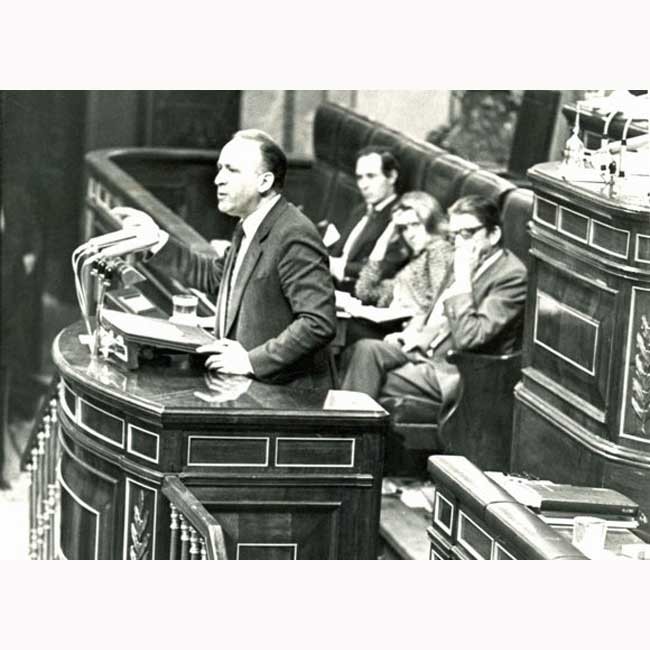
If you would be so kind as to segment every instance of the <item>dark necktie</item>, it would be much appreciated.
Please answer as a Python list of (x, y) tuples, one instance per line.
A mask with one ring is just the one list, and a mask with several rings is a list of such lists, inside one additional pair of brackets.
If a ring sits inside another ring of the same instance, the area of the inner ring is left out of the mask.
[(222, 279), (218, 312), (217, 331), (219, 338), (226, 337), (225, 326), (226, 328), (227, 311), (230, 297), (232, 273), (243, 237), (244, 233), (241, 220), (237, 225), (234, 231), (231, 246), (228, 252), (224, 273)]

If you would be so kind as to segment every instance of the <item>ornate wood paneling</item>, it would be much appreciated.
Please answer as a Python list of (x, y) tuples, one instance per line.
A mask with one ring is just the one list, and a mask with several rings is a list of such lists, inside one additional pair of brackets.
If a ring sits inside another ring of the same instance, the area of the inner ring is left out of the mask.
[[(617, 487), (634, 468), (650, 470), (650, 326), (647, 315), (650, 311), (650, 275), (646, 265), (650, 260), (650, 213), (637, 205), (624, 203), (594, 183), (567, 183), (558, 164), (548, 163), (534, 167), (530, 172), (536, 196), (531, 233), (531, 258), (525, 330), (523, 379), (516, 392), (512, 469), (563, 482)], [(643, 488), (650, 494), (650, 480)]]
[[(309, 392), (252, 382), (250, 389), (237, 399), (207, 407), (195, 394), (206, 387), (202, 369), (178, 357), (166, 365), (145, 364), (136, 372), (123, 371), (100, 360), (89, 361), (87, 349), (79, 346), (77, 337), (83, 326), (78, 324), (64, 331), (54, 344), (54, 358), (66, 384), (61, 383), (59, 407), (63, 446), (61, 515), (62, 527), (61, 553), (70, 558), (152, 559), (169, 557), (172, 550), (181, 558), (200, 559), (206, 555), (206, 540), (196, 537), (202, 518), (170, 527), (170, 502), (160, 496), (164, 477), (178, 476), (195, 505), (184, 514), (194, 516), (199, 506), (223, 533), (228, 559), (372, 559), (376, 558), (384, 434), (388, 425), (387, 414), (378, 406), (365, 412), (333, 391)], [(176, 548), (171, 548), (172, 531), (177, 531)]]

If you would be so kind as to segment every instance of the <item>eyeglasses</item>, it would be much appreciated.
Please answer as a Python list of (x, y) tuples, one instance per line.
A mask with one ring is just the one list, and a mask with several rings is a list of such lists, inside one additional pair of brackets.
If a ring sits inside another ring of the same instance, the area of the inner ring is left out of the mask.
[(412, 222), (397, 224), (395, 226), (396, 230), (400, 231), (404, 231), (408, 229), (419, 227), (423, 225), (420, 221), (415, 221), (417, 222)]
[(473, 228), (466, 228), (455, 231), (449, 230), (446, 232), (445, 236), (447, 240), (453, 243), (458, 235), (463, 239), (467, 240), (471, 239), (475, 233), (486, 227), (484, 225), (480, 225)]

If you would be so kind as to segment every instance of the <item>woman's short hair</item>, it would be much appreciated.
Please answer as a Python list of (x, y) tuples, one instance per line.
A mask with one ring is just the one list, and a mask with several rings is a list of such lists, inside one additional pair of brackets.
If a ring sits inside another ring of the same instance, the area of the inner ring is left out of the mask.
[(448, 210), (448, 214), (458, 214), (465, 213), (474, 215), (480, 223), (485, 226), (487, 232), (489, 233), (494, 231), (496, 227), (500, 227), (500, 221), (499, 210), (497, 204), (493, 199), (478, 195), (467, 195), (457, 200)]
[(441, 223), (446, 222), (447, 218), (439, 203), (434, 197), (423, 191), (410, 191), (402, 195), (392, 210), (392, 216), (400, 212), (412, 209), (414, 211), (429, 233), (436, 233)]

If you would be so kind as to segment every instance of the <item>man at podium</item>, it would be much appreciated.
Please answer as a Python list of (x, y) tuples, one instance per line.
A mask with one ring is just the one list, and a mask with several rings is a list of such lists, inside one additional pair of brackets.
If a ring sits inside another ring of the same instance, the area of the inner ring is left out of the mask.
[[(328, 256), (315, 227), (309, 219), (281, 195), (287, 168), (287, 159), (281, 148), (264, 132), (251, 129), (237, 132), (220, 153), (215, 180), (219, 210), (240, 220), (234, 231), (232, 244), (225, 256), (199, 254), (180, 245), (165, 232), (153, 249), (148, 262), (164, 272), (172, 272), (189, 285), (217, 296), (216, 342), (200, 347), (197, 352), (209, 353), (205, 367), (221, 373), (252, 376), (262, 381), (316, 389), (331, 388), (331, 377), (327, 348), (336, 331), (334, 288), (328, 265)], [(133, 212), (131, 208), (116, 208), (112, 211), (119, 216), (127, 216)]]

